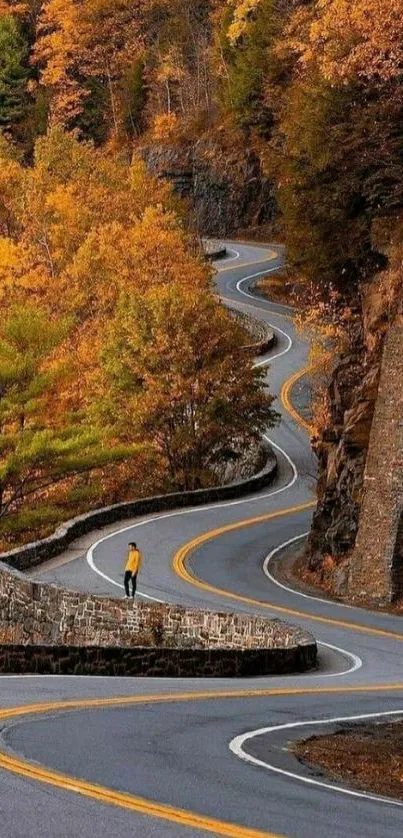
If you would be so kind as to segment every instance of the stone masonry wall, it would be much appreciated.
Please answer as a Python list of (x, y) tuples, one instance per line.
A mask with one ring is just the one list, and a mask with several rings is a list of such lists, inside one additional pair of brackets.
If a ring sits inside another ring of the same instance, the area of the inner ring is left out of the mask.
[(66, 522), (47, 538), (18, 547), (6, 553), (0, 554), (0, 561), (18, 570), (22, 571), (35, 566), (61, 553), (77, 538), (95, 529), (117, 522), (152, 513), (201, 505), (244, 496), (259, 491), (272, 483), (277, 473), (277, 460), (272, 450), (266, 448), (267, 458), (264, 468), (258, 473), (248, 478), (220, 486), (192, 491), (174, 493), (121, 503), (88, 512)]
[[(400, 318), (390, 329), (385, 341), (378, 394), (371, 432), (364, 477), (364, 487), (358, 534), (350, 566), (349, 593), (357, 598), (364, 597), (375, 602), (388, 602), (402, 595), (403, 569), (395, 566), (403, 561), (402, 552), (396, 542), (403, 509), (403, 323)], [(396, 589), (394, 582), (401, 579)]]
[(0, 564), (0, 672), (23, 672), (120, 675), (221, 676), (259, 675), (305, 670), (315, 666), (317, 651), (315, 638), (300, 629), (282, 622), (242, 614), (218, 613), (172, 605), (158, 604), (90, 595), (32, 581), (18, 572)]
[(313, 641), (297, 647), (262, 649), (219, 649), (138, 647), (127, 648), (117, 647), (28, 646), (0, 645), (0, 673), (70, 674), (77, 675), (176, 677), (255, 677), (264, 675), (306, 671), (316, 665), (316, 645)]
[(279, 621), (241, 614), (221, 613), (172, 605), (143, 602), (80, 593), (52, 585), (31, 581), (25, 576), (0, 565), (0, 643), (25, 644), (62, 644), (78, 646), (93, 645), (124, 647), (165, 645), (212, 648), (256, 648), (289, 647), (306, 641), (308, 635), (298, 628)]

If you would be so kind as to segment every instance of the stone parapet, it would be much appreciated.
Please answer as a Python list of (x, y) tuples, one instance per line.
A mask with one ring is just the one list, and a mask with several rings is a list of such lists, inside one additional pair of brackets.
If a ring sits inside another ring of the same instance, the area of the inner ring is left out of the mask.
[(284, 622), (251, 615), (226, 612), (214, 612), (168, 604), (159, 604), (91, 595), (31, 581), (23, 575), (0, 565), (0, 672), (23, 672), (120, 675), (221, 676), (259, 675), (303, 670), (315, 666), (317, 652), (315, 640), (310, 634)]
[(19, 570), (26, 570), (60, 554), (76, 539), (96, 529), (121, 521), (158, 512), (161, 512), (213, 503), (225, 500), (235, 499), (259, 491), (272, 483), (277, 472), (277, 460), (271, 449), (266, 448), (267, 458), (264, 468), (258, 473), (244, 480), (230, 483), (226, 485), (193, 491), (174, 493), (121, 503), (88, 512), (68, 521), (56, 530), (54, 534), (44, 539), (27, 544), (0, 555), (0, 562)]
[(127, 646), (176, 646), (198, 648), (258, 648), (287, 647), (303, 642), (307, 635), (298, 628), (278, 620), (238, 613), (208, 611), (176, 605), (92, 595), (30, 580), (22, 574), (0, 565), (0, 643), (25, 644)]
[(283, 648), (246, 650), (232, 649), (140, 648), (88, 647), (34, 645), (28, 646), (0, 645), (0, 673), (26, 673), (72, 675), (131, 676), (171, 677), (252, 677), (305, 671), (314, 667), (316, 662), (316, 645), (313, 641), (302, 645)]
[(226, 245), (222, 242), (217, 240), (209, 239), (203, 239), (202, 242), (204, 254), (206, 259), (210, 261), (214, 261), (223, 258), (227, 256), (227, 250)]
[(240, 322), (240, 323), (251, 336), (254, 342), (248, 345), (241, 347), (243, 351), (247, 352), (254, 357), (266, 354), (276, 345), (277, 339), (274, 330), (263, 321), (255, 318), (248, 314), (235, 308), (229, 307), (230, 314)]

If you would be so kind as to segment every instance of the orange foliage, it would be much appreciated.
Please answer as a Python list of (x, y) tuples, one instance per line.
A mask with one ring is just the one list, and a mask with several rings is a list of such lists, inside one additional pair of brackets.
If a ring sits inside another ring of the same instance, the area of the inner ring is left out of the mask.
[(82, 83), (81, 79), (97, 79), (107, 86), (109, 95), (110, 113), (115, 133), (119, 131), (119, 116), (116, 98), (116, 83), (144, 48), (144, 21), (155, 6), (164, 6), (167, 0), (91, 0), (78, 3), (73, 0), (50, 0), (43, 4), (38, 30), (38, 39), (35, 47), (34, 58), (42, 68), (41, 83), (53, 90), (52, 107), (52, 119), (54, 124), (66, 126), (81, 112), (88, 88)]
[(303, 64), (317, 63), (326, 78), (331, 81), (343, 81), (361, 77), (377, 79), (384, 81), (401, 76), (403, 59), (403, 17), (401, 0), (328, 0), (318, 0), (312, 6), (300, 8), (294, 15), (288, 31), (292, 46), (299, 52)]

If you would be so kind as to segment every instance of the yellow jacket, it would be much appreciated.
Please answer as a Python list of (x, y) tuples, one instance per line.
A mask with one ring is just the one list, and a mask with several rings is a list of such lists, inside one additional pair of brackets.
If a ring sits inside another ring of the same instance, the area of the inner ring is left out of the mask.
[(128, 553), (127, 562), (126, 561), (125, 571), (129, 571), (133, 573), (137, 573), (140, 569), (142, 561), (142, 556), (141, 552), (137, 549), (130, 549)]

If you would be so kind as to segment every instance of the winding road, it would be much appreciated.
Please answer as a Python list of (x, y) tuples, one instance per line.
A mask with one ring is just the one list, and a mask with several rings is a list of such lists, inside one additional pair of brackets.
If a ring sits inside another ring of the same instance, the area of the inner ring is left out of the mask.
[(217, 288), (223, 300), (273, 325), (278, 341), (270, 356), (256, 362), (268, 366), (271, 391), (284, 395), (277, 401), (283, 422), (267, 435), (279, 458), (277, 483), (257, 495), (239, 500), (152, 516), (109, 529), (77, 544), (69, 553), (34, 571), (38, 578), (97, 593), (118, 594), (121, 586), (121, 569), (128, 540), (134, 537), (147, 555), (139, 586), (143, 597), (211, 608), (247, 611), (297, 622), (316, 635), (321, 659), (318, 670), (304, 675), (241, 680), (192, 680), (26, 676), (1, 677), (0, 836), (6, 838), (130, 838), (221, 835), (237, 837), (348, 838), (400, 838), (403, 828), (403, 804), (336, 785), (298, 763), (285, 745), (319, 730), (330, 730), (344, 720), (380, 715), (403, 716), (403, 632), (400, 618), (348, 607), (292, 590), (276, 578), (278, 562), (289, 542), (298, 541), (308, 529), (314, 501), (315, 468), (306, 430), (289, 404), (285, 382), (307, 363), (307, 347), (294, 328), (291, 309), (262, 300), (251, 291), (255, 277), (277, 269), (283, 260), (281, 248), (228, 243), (228, 258), (217, 263)]

